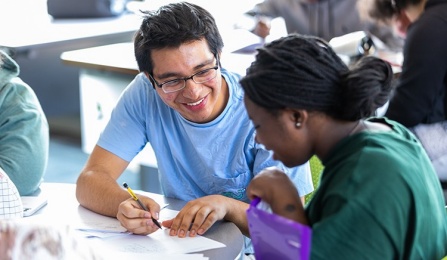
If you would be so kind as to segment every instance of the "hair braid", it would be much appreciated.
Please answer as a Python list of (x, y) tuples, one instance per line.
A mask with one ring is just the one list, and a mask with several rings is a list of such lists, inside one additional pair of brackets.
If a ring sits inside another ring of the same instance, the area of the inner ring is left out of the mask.
[[(356, 118), (371, 114), (378, 105), (386, 102), (389, 92), (384, 92), (382, 88), (376, 88), (371, 91), (366, 89), (371, 80), (376, 80), (378, 86), (389, 81), (389, 65), (378, 59), (374, 59), (374, 65), (380, 69), (375, 69), (370, 65), (371, 61), (367, 60), (356, 67), (355, 74), (351, 74), (348, 68), (326, 42), (316, 37), (292, 34), (288, 36), (272, 42), (259, 50), (255, 60), (247, 71), (246, 76), (240, 80), (247, 96), (258, 105), (271, 110), (282, 109), (288, 107), (323, 112), (335, 118), (352, 120)], [(376, 76), (362, 76), (365, 66), (368, 67), (368, 72)], [(374, 98), (378, 95), (383, 98), (376, 101), (369, 101), (372, 92)]]

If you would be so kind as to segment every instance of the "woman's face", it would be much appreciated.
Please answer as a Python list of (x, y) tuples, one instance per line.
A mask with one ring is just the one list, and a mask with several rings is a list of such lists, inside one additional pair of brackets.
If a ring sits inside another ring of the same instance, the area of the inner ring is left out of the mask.
[(297, 127), (296, 124), (301, 118), (297, 118), (293, 111), (287, 109), (278, 111), (278, 114), (274, 114), (257, 105), (246, 96), (244, 98), (245, 105), (249, 116), (256, 130), (256, 142), (263, 144), (266, 149), (273, 151), (273, 159), (278, 160), (288, 167), (292, 167), (300, 165), (304, 163), (308, 160), (309, 156), (307, 156), (308, 146), (306, 139), (306, 129), (301, 127)]

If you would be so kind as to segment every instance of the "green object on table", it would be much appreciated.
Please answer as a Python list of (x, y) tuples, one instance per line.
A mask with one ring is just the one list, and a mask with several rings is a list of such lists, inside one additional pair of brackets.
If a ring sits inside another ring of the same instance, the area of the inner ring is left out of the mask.
[(324, 167), (319, 159), (319, 158), (314, 155), (311, 158), (309, 161), (310, 165), (312, 180), (314, 187), (314, 191), (310, 193), (305, 196), (305, 203), (307, 204), (311, 199), (312, 198), (315, 191), (318, 188), (322, 171), (323, 171)]

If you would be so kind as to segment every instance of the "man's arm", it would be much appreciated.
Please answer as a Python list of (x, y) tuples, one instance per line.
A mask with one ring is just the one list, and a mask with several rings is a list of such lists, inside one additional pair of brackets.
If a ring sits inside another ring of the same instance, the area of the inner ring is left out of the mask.
[(124, 172), (129, 163), (117, 156), (96, 145), (77, 181), (76, 194), (77, 199), (82, 206), (93, 211), (106, 216), (116, 217), (120, 203), (126, 200), (131, 196), (123, 189), (120, 186), (116, 181), (120, 175)]
[(249, 208), (249, 204), (245, 203), (244, 202), (232, 199), (229, 199), (233, 205), (230, 205), (229, 210), (226, 215), (225, 220), (233, 222), (240, 230), (242, 234), (250, 238), (248, 224), (246, 214), (247, 209)]
[(250, 204), (231, 198), (220, 195), (208, 195), (188, 202), (180, 211), (174, 219), (163, 221), (162, 225), (170, 229), (170, 235), (173, 236), (186, 237), (188, 229), (190, 231), (188, 236), (203, 235), (217, 221), (224, 219), (224, 220), (232, 222), (239, 228), (244, 235), (248, 235), (248, 225), (246, 217), (246, 211)]

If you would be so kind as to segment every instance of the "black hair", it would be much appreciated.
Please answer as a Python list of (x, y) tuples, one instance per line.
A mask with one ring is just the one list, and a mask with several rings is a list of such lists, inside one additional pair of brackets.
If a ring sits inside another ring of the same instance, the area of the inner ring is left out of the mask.
[(317, 111), (325, 113), (335, 119), (353, 121), (373, 115), (377, 109), (385, 104), (389, 98), (393, 85), (393, 73), (390, 65), (381, 59), (369, 56), (360, 59), (351, 69), (347, 66), (324, 40), (316, 37), (296, 34), (292, 34), (274, 41), (259, 49), (255, 60), (247, 70), (246, 76), (242, 78), (240, 82), (247, 96), (256, 104), (274, 113), (278, 110), (286, 108), (304, 109), (310, 111)]
[(408, 7), (413, 5), (417, 5), (425, 0), (371, 0), (373, 1), (368, 8), (368, 15), (375, 20), (387, 23), (396, 15), (400, 13), (400, 11)]
[(223, 42), (214, 19), (210, 13), (200, 6), (185, 2), (167, 4), (161, 7), (156, 11), (141, 11), (144, 15), (142, 23), (139, 30), (135, 33), (134, 40), (134, 49), (137, 62), (140, 71), (144, 71), (152, 74), (153, 68), (151, 53), (153, 49), (171, 48), (178, 47), (182, 44), (193, 41), (205, 39), (213, 55), (217, 58), (223, 47)]

